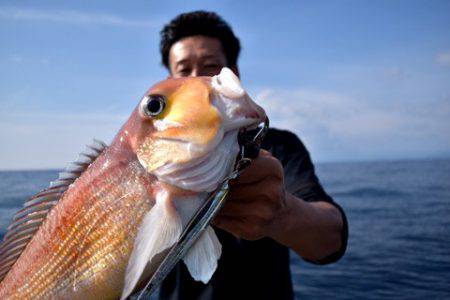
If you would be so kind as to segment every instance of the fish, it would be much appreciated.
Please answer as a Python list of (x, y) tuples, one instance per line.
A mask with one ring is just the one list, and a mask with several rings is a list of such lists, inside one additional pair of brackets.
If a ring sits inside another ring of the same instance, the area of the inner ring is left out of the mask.
[[(169, 78), (156, 84), (147, 91), (122, 127), (109, 145), (97, 140), (47, 188), (26, 201), (23, 208), (16, 213), (0, 247), (0, 299), (125, 299), (141, 288), (155, 272), (170, 248), (177, 242), (191, 219), (234, 167), (239, 153), (238, 134), (241, 130), (254, 128), (266, 119), (265, 111), (251, 99), (242, 86), (238, 77), (228, 68), (223, 68), (219, 74), (211, 77)], [(207, 283), (215, 272), (222, 249), (213, 228), (208, 225), (182, 259), (194, 280)]]

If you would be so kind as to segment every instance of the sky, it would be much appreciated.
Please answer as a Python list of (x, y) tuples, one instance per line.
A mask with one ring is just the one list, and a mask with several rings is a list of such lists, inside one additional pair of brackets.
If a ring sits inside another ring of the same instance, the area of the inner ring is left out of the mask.
[(450, 1), (275, 1), (38, 1), (0, 1), (0, 169), (33, 169), (60, 168), (76, 158), (77, 154), (94, 138), (109, 142), (123, 124), (148, 88), (169, 75), (162, 66), (158, 50), (159, 32), (163, 26), (179, 13), (200, 9), (216, 11), (228, 21), (241, 41), (243, 49), (239, 61), (242, 82), (251, 97), (266, 109), (273, 126), (295, 132), (305, 144), (315, 162), (450, 158)]

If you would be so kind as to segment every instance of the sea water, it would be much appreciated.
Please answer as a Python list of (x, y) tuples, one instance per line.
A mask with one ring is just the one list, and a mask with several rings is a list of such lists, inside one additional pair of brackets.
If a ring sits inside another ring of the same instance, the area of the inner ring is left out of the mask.
[[(298, 258), (295, 254), (291, 252), (291, 268), (296, 298), (307, 299), (368, 299), (393, 298), (411, 299), (450, 298), (450, 160), (435, 160), (431, 161), (407, 161), (318, 164), (316, 168), (318, 176), (326, 190), (346, 211), (350, 229), (348, 248), (344, 257), (337, 263), (324, 266), (311, 265)], [(0, 236), (3, 236), (14, 212), (20, 208), (24, 200), (46, 186), (57, 177), (58, 170), (44, 171), (8, 171), (0, 172)]]

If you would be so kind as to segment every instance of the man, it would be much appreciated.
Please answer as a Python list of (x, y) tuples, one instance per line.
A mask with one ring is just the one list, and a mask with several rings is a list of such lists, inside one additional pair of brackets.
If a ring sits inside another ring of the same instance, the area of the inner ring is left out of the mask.
[[(345, 253), (348, 231), (345, 215), (341, 208), (325, 193), (314, 172), (314, 168), (307, 151), (299, 139), (292, 132), (270, 129), (262, 145), (264, 149), (233, 185), (227, 202), (214, 221), (215, 230), (223, 247), (223, 252), (216, 272), (208, 284), (197, 283), (191, 278), (185, 266), (181, 262), (165, 280), (160, 291), (160, 297), (164, 299), (293, 299), (293, 293), (289, 268), (289, 247), (307, 261), (318, 264), (327, 264), (338, 260)], [(161, 47), (162, 61), (172, 77), (199, 76), (210, 76), (218, 74), (222, 67), (228, 66), (239, 76), (237, 61), (240, 49), (240, 44), (228, 24), (213, 12), (198, 11), (179, 15), (161, 30)]]

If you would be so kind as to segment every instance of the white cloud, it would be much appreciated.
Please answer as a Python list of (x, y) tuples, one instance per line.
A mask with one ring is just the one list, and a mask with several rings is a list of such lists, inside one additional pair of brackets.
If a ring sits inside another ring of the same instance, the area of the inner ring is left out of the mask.
[(445, 53), (440, 53), (437, 55), (436, 56), (436, 63), (437, 63), (442, 66), (449, 67), (450, 67), (450, 52), (443, 52)]
[(283, 89), (264, 89), (255, 98), (266, 110), (274, 127), (288, 129), (298, 134), (311, 150), (313, 158), (317, 160), (343, 160), (366, 159), (404, 158), (420, 157), (442, 153), (450, 154), (450, 99), (443, 99), (439, 101), (424, 101), (415, 103), (401, 102), (388, 99), (380, 104), (364, 102), (336, 92), (329, 92), (320, 90), (304, 89), (287, 90)]
[(40, 21), (64, 23), (86, 25), (92, 24), (118, 26), (134, 26), (153, 27), (157, 25), (155, 22), (144, 20), (132, 20), (111, 14), (97, 13), (92, 13), (70, 10), (40, 10), (34, 9), (12, 8), (0, 8), (0, 18), (15, 21)]

